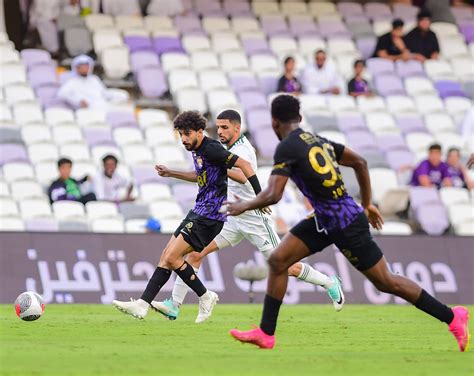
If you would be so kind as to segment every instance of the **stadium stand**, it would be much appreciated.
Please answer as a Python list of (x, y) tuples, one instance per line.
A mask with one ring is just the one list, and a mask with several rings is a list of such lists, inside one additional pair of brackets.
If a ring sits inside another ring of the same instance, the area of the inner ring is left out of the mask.
[[(145, 232), (144, 222), (151, 216), (161, 221), (163, 229), (172, 230), (194, 199), (195, 186), (157, 177), (152, 166), (156, 161), (177, 168), (192, 168), (191, 160), (172, 129), (171, 113), (192, 109), (214, 116), (224, 108), (235, 108), (243, 114), (245, 129), (258, 150), (261, 166), (269, 165), (278, 141), (270, 127), (269, 103), (274, 96), (285, 58), (290, 55), (295, 58), (297, 75), (314, 60), (314, 51), (325, 49), (329, 60), (346, 83), (351, 77), (355, 59), (367, 59), (367, 78), (376, 96), (353, 98), (347, 95), (300, 95), (304, 127), (336, 141), (345, 143), (366, 157), (372, 178), (375, 202), (390, 220), (382, 234), (408, 235), (420, 229), (429, 234), (438, 235), (449, 231), (461, 235), (474, 235), (473, 192), (460, 188), (427, 189), (407, 186), (412, 168), (425, 156), (428, 144), (437, 141), (445, 153), (449, 147), (458, 147), (465, 159), (471, 151), (461, 129), (462, 122), (474, 99), (474, 13), (451, 8), (457, 24), (432, 23), (440, 42), (441, 59), (425, 61), (391, 61), (372, 57), (377, 37), (390, 29), (392, 18), (403, 18), (406, 30), (413, 28), (418, 8), (409, 5), (370, 3), (303, 1), (234, 1), (190, 0), (183, 2), (188, 12), (178, 16), (151, 15), (144, 16), (92, 14), (85, 17), (61, 15), (58, 24), (69, 57), (94, 52), (105, 82), (129, 81), (139, 90), (130, 93), (134, 103), (118, 104), (109, 110), (71, 109), (55, 95), (69, 73), (47, 51), (32, 48), (16, 51), (5, 33), (0, 34), (0, 200), (1, 208), (0, 231), (50, 231)], [(85, 206), (75, 202), (55, 202), (50, 208), (45, 189), (56, 176), (56, 161), (61, 155), (74, 160), (73, 177), (95, 176), (101, 170), (101, 157), (110, 153), (120, 158), (120, 174), (134, 181), (136, 201), (119, 204), (92, 201)], [(301, 200), (290, 185), (288, 198), (294, 205), (285, 204), (284, 211), (298, 210)], [(343, 169), (349, 191), (358, 196), (356, 179)], [(162, 99), (171, 96), (175, 109), (159, 108)], [(141, 108), (137, 102), (144, 97), (156, 104), (155, 108)]]

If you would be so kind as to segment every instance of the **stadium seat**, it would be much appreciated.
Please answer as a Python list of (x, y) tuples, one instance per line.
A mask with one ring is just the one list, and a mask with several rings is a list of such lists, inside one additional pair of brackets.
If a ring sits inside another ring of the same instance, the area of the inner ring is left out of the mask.
[(92, 31), (95, 31), (99, 29), (108, 28), (113, 28), (114, 26), (114, 21), (112, 17), (108, 15), (102, 14), (92, 14), (85, 17), (85, 23), (88, 29)]
[(93, 44), (91, 34), (87, 28), (83, 27), (74, 27), (68, 28), (64, 31), (64, 41), (66, 49), (70, 56), (76, 56), (82, 54), (87, 54), (93, 50)]
[(208, 51), (196, 51), (191, 54), (191, 64), (194, 70), (198, 71), (208, 69), (215, 69), (219, 68), (219, 62), (217, 56), (214, 52)]
[(128, 233), (138, 234), (141, 233), (146, 233), (146, 224), (147, 220), (145, 219), (130, 219), (126, 221), (125, 222), (125, 232)]
[(450, 97), (445, 99), (444, 104), (445, 107), (448, 113), (454, 116), (457, 115), (464, 115), (466, 111), (468, 111), (473, 105), (473, 104), (469, 99), (460, 97)]
[(168, 185), (163, 184), (155, 183), (145, 183), (140, 186), (140, 198), (145, 202), (149, 202), (165, 200), (172, 200), (171, 190)]
[(69, 144), (60, 146), (59, 150), (59, 154), (63, 157), (69, 158), (75, 162), (86, 161), (86, 162), (90, 160), (91, 156), (89, 148), (86, 144), (82, 143), (73, 143)]
[(57, 126), (52, 129), (53, 138), (56, 144), (59, 145), (70, 143), (81, 142), (83, 141), (82, 133), (80, 128), (76, 126), (65, 125), (63, 126)]
[(131, 72), (131, 69), (129, 61), (129, 51), (127, 47), (111, 47), (103, 50), (102, 52), (101, 59), (105, 74), (108, 78), (115, 79), (120, 79), (124, 77)]
[(205, 96), (203, 91), (199, 89), (185, 89), (178, 92), (176, 96), (176, 100), (177, 106), (180, 112), (191, 110), (198, 111), (204, 113), (208, 111), (208, 108), (206, 102)]
[(19, 201), (19, 204), (21, 215), (24, 220), (39, 218), (49, 218), (53, 216), (50, 204), (48, 200), (42, 199), (27, 199)]
[(156, 67), (146, 67), (141, 69), (138, 73), (137, 78), (137, 82), (143, 96), (147, 98), (156, 98), (160, 97), (167, 92), (168, 88), (165, 76), (163, 72), (160, 68)]
[(57, 163), (52, 161), (47, 162), (42, 162), (35, 164), (35, 171), (36, 179), (39, 183), (45, 187), (49, 186), (52, 182), (58, 178)]
[(0, 198), (0, 209), (1, 217), (14, 217), (19, 215), (19, 211), (17, 205), (13, 199), (9, 198)]
[(72, 201), (55, 201), (52, 205), (54, 215), (56, 219), (61, 220), (66, 220), (77, 219), (85, 216), (84, 205), (78, 202)]
[(30, 123), (43, 122), (43, 113), (41, 108), (38, 104), (34, 103), (17, 103), (13, 108), (14, 119), (17, 124), (24, 125)]
[(18, 84), (16, 83), (24, 84), (27, 82), (27, 78), (25, 68), (23, 64), (17, 63), (11, 63), (5, 64), (0, 65), (0, 87), (4, 87), (11, 84)]
[(404, 236), (408, 236), (413, 234), (413, 230), (412, 229), (407, 223), (400, 222), (386, 221), (383, 226), (382, 229), (376, 232), (377, 233), (381, 235)]
[(122, 31), (129, 29), (140, 29), (144, 28), (144, 20), (141, 16), (119, 15), (115, 17), (115, 27)]
[(407, 77), (405, 80), (405, 89), (408, 95), (412, 96), (423, 95), (437, 94), (436, 90), (433, 85), (433, 84), (429, 79), (422, 77), (418, 77)]
[(115, 218), (119, 216), (119, 212), (115, 203), (104, 201), (90, 201), (85, 206), (87, 217), (92, 220), (103, 218)]
[(40, 217), (38, 218), (24, 219), (25, 230), (31, 232), (59, 232), (59, 226), (58, 222), (55, 218), (51, 217)]
[(375, 135), (379, 135), (389, 133), (399, 133), (399, 129), (396, 125), (394, 118), (389, 113), (381, 112), (371, 112), (366, 114), (366, 122), (367, 126)]
[(221, 62), (221, 66), (224, 71), (228, 72), (245, 70), (249, 70), (249, 63), (247, 58), (245, 54), (241, 52), (226, 52), (221, 54), (220, 58)]
[(474, 236), (474, 219), (470, 217), (470, 219), (463, 220), (462, 222), (458, 223), (454, 229), (455, 234), (459, 236)]
[(181, 53), (173, 52), (168, 52), (161, 55), (161, 64), (164, 71), (168, 72), (174, 69), (183, 68), (190, 68), (191, 64), (188, 56)]
[(100, 123), (106, 123), (106, 112), (102, 110), (84, 108), (80, 108), (75, 112), (77, 123), (82, 126), (85, 126)]
[(6, 103), (11, 106), (17, 104), (17, 103), (33, 101), (35, 100), (35, 94), (33, 90), (27, 85), (21, 84), (8, 85), (4, 90), (5, 94)]
[(28, 180), (34, 180), (35, 176), (32, 166), (28, 163), (18, 162), (10, 162), (12, 163), (7, 163), (3, 165), (3, 177), (7, 183), (11, 183), (15, 181)]
[(41, 162), (56, 161), (58, 160), (59, 156), (58, 150), (56, 145), (52, 143), (43, 143), (39, 144), (33, 144), (28, 147), (28, 152), (29, 158), (32, 163), (36, 164)]
[(202, 20), (202, 24), (203, 28), (206, 32), (210, 34), (214, 33), (219, 32), (230, 30), (230, 23), (228, 19), (223, 17), (219, 17), (211, 16), (207, 17), (205, 16)]
[(139, 129), (135, 128), (126, 127), (122, 127), (113, 130), (113, 138), (115, 142), (118, 146), (123, 146), (131, 144), (140, 144), (144, 142), (144, 139), (142, 133)]
[(75, 121), (74, 112), (71, 110), (63, 108), (50, 108), (46, 110), (45, 110), (44, 114), (46, 123), (53, 126), (58, 124), (65, 123), (72, 123)]
[(187, 161), (183, 153), (183, 148), (177, 145), (173, 145), (161, 144), (163, 145), (155, 146), (154, 151), (155, 159), (158, 163), (170, 166), (176, 165), (181, 166), (187, 166)]
[(180, 206), (176, 203), (171, 201), (156, 201), (150, 204), (150, 214), (155, 218), (159, 220), (171, 218), (180, 218), (182, 219), (184, 215), (182, 210)]
[(23, 221), (19, 218), (11, 217), (0, 217), (0, 231), (24, 231), (25, 229)]
[(149, 163), (153, 163), (154, 161), (153, 155), (151, 151), (147, 148), (145, 144), (135, 144), (131, 145), (127, 145), (122, 148), (123, 157), (129, 165)]
[(436, 112), (444, 112), (444, 105), (442, 100), (438, 96), (430, 95), (419, 95), (414, 98), (417, 107), (420, 113), (425, 114)]
[(119, 31), (115, 29), (103, 29), (96, 31), (93, 35), (92, 39), (95, 52), (99, 55), (103, 53), (106, 49), (116, 47), (121, 47), (125, 45)]
[(452, 119), (448, 114), (442, 113), (429, 113), (425, 115), (425, 126), (430, 132), (434, 134), (442, 132), (447, 132), (456, 131), (455, 125)]
[(122, 154), (118, 148), (114, 146), (110, 145), (99, 145), (95, 146), (91, 149), (92, 155), (93, 160), (95, 164), (99, 165), (102, 163), (102, 159), (105, 155), (110, 154), (116, 156), (119, 160), (122, 159)]
[(192, 70), (184, 69), (176, 69), (169, 72), (168, 81), (170, 90), (172, 94), (176, 94), (179, 90), (191, 88), (198, 88), (199, 86), (197, 77), (196, 73)]
[(100, 218), (92, 221), (91, 228), (92, 232), (99, 233), (121, 233), (125, 232), (125, 228), (123, 220), (118, 218)]
[(20, 201), (25, 200), (23, 199), (38, 198), (45, 197), (45, 193), (40, 185), (35, 181), (17, 181), (11, 183), (12, 196), (15, 200)]
[(359, 111), (363, 112), (364, 113), (384, 111), (386, 110), (386, 107), (384, 99), (380, 97), (372, 97), (358, 96), (356, 99), (357, 104)]
[(280, 69), (276, 60), (273, 56), (259, 54), (261, 55), (254, 55), (250, 57), (250, 64), (251, 68), (254, 72), (271, 71), (275, 71)]
[(164, 234), (173, 234), (180, 224), (182, 219), (178, 218), (165, 218), (160, 220), (161, 228), (160, 232)]

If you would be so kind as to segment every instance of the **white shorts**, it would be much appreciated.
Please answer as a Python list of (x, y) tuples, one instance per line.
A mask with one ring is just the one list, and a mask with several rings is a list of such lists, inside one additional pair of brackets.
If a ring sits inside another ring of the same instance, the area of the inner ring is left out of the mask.
[(279, 237), (274, 229), (273, 222), (270, 217), (257, 211), (252, 210), (237, 217), (228, 217), (221, 232), (216, 236), (214, 240), (220, 250), (229, 246), (234, 247), (244, 239), (246, 239), (260, 251), (267, 260), (280, 241)]

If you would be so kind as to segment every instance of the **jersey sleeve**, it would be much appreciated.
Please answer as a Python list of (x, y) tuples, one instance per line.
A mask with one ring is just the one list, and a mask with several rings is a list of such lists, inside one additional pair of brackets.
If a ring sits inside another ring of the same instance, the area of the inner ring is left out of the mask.
[(218, 165), (225, 165), (227, 169), (231, 169), (234, 165), (239, 157), (232, 153), (227, 150), (217, 142), (209, 144), (206, 148), (205, 152), (203, 153), (206, 158), (212, 163)]
[(281, 142), (278, 146), (275, 153), (274, 158), (274, 163), (271, 174), (272, 175), (290, 176), (293, 166), (297, 160), (296, 157), (295, 152), (297, 149), (291, 147), (290, 143)]
[(343, 144), (341, 144), (331, 141), (329, 141), (329, 142), (334, 149), (335, 157), (336, 157), (336, 161), (339, 162), (342, 157), (345, 147)]

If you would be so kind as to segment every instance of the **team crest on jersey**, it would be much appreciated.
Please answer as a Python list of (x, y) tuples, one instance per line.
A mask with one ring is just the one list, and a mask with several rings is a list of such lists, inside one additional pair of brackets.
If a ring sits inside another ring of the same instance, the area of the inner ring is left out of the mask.
[(199, 168), (202, 168), (203, 166), (203, 161), (202, 157), (198, 156), (196, 156), (196, 162)]

